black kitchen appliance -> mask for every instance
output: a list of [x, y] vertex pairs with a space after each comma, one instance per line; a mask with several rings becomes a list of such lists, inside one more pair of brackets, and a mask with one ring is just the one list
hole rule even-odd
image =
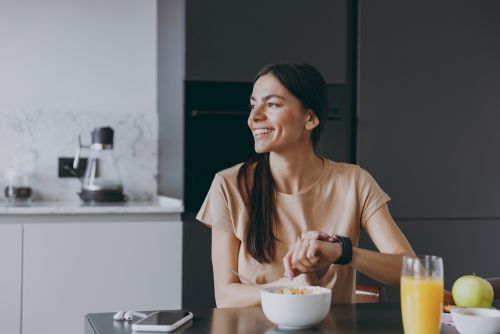
[[[185, 86], [185, 177], [184, 182], [185, 206], [186, 212], [196, 212], [200, 208], [207, 193], [214, 176], [217, 172], [246, 160], [255, 154], [253, 137], [247, 125], [247, 119], [249, 115], [249, 100], [253, 86], [253, 82], [224, 82], [186, 81]], [[317, 148], [319, 154], [336, 161], [352, 162], [351, 152], [352, 142], [352, 118], [348, 106], [348, 93], [346, 85], [328, 84], [329, 106], [327, 120]]]
[[187, 81], [185, 85], [186, 102], [185, 113], [185, 178], [184, 182], [185, 206], [186, 212], [198, 211], [207, 193], [215, 173], [245, 160], [254, 155], [253, 142], [253, 137], [247, 125], [247, 119], [249, 115], [249, 98], [251, 94], [253, 85], [249, 82], [221, 82]]

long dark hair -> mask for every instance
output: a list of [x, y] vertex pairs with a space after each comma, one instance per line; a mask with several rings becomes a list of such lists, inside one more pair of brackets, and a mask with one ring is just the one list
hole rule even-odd
[[[270, 263], [275, 255], [276, 224], [274, 182], [271, 172], [269, 161], [269, 152], [257, 154], [242, 165], [238, 173], [238, 183], [240, 191], [243, 195], [249, 208], [249, 221], [246, 228], [246, 237], [244, 241], [249, 253], [260, 263]], [[254, 84], [262, 76], [269, 74], [273, 75], [291, 93], [302, 102], [304, 108], [313, 110], [320, 124], [314, 129], [311, 135], [312, 143], [315, 148], [320, 138], [320, 134], [326, 119], [328, 105], [326, 84], [322, 76], [313, 66], [303, 63], [283, 63], [265, 66], [255, 77]], [[251, 185], [249, 176], [250, 166], [255, 163], [255, 168]]]

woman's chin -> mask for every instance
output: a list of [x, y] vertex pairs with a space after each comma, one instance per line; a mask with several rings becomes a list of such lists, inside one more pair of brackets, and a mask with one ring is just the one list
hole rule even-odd
[[254, 147], [255, 151], [257, 154], [261, 154], [270, 152], [270, 150], [267, 146], [259, 145], [255, 145]]

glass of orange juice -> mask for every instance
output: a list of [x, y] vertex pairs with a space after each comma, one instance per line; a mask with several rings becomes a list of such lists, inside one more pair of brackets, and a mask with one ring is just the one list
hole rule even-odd
[[403, 324], [405, 334], [439, 334], [441, 322], [440, 320], [443, 304], [443, 261], [441, 257], [429, 255], [411, 257], [409, 256], [403, 256], [403, 261], [401, 281], [401, 305]]

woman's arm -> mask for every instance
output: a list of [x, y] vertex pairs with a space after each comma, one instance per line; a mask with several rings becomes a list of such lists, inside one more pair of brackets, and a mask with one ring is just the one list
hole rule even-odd
[[415, 254], [409, 243], [390, 215], [387, 205], [385, 204], [374, 213], [368, 220], [365, 225], [365, 229], [371, 239], [379, 251], [377, 252], [359, 248], [354, 248], [352, 262], [349, 264], [364, 274], [385, 284], [390, 285], [399, 285], [402, 266], [402, 257], [405, 255], [415, 255]]
[[241, 284], [237, 276], [224, 269], [227, 267], [237, 271], [238, 265], [238, 256], [240, 245], [240, 240], [233, 234], [216, 228], [212, 228], [211, 254], [212, 260], [214, 279], [214, 286], [216, 303], [217, 307], [238, 307], [251, 306], [260, 304], [260, 294], [257, 288], [250, 285]]
[[[398, 285], [400, 280], [402, 261], [402, 256], [415, 254], [407, 240], [395, 223], [390, 215], [387, 205], [383, 205], [366, 222], [365, 229], [380, 252], [353, 247], [352, 261], [349, 265], [366, 275], [387, 285]], [[336, 261], [341, 255], [341, 245], [321, 240], [325, 234], [317, 231], [311, 231], [303, 234], [302, 239], [298, 240], [293, 250], [287, 253], [284, 259], [285, 272], [290, 275], [297, 274], [297, 270], [301, 272], [307, 272], [319, 270]]]
[[[237, 276], [224, 269], [227, 267], [237, 272], [238, 266], [238, 256], [240, 245], [240, 240], [231, 233], [212, 227], [212, 252], [211, 250], [214, 279], [214, 286], [216, 303], [217, 307], [240, 307], [260, 305], [260, 292], [258, 288], [247, 284], [242, 284]], [[273, 282], [260, 285], [261, 287], [282, 286], [290, 285], [292, 282], [289, 278], [284, 277]], [[292, 281], [311, 285], [315, 284], [313, 275], [302, 275]]]

